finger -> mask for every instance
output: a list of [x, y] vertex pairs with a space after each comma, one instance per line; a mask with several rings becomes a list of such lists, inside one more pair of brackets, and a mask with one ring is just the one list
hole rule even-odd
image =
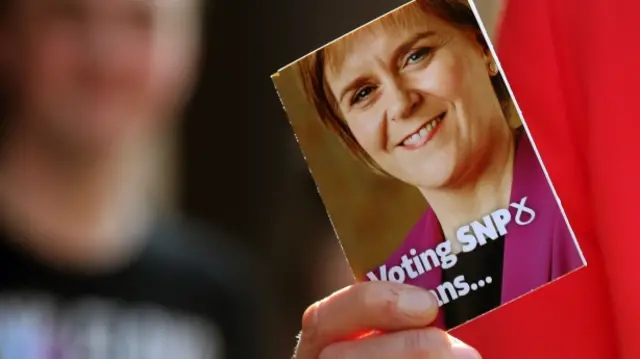
[[315, 339], [323, 338], [330, 342], [346, 338], [372, 330], [393, 331], [427, 326], [435, 320], [438, 310], [437, 299], [427, 291], [417, 287], [389, 282], [378, 281], [357, 284], [346, 288], [311, 306], [305, 313], [303, 320], [303, 335], [314, 334]]
[[360, 334], [373, 330], [391, 331], [424, 327], [432, 323], [437, 315], [438, 307], [436, 298], [429, 292], [418, 287], [388, 282], [377, 281], [356, 284], [346, 288], [309, 307], [303, 316], [302, 331], [298, 353], [312, 353], [304, 356], [299, 354], [298, 358], [311, 358], [315, 359], [321, 348], [337, 341], [351, 339]]
[[430, 328], [416, 329], [379, 335], [361, 340], [337, 343], [329, 346], [322, 351], [317, 359], [341, 359], [345, 358], [354, 359], [482, 359], [477, 351], [441, 330], [432, 327]]

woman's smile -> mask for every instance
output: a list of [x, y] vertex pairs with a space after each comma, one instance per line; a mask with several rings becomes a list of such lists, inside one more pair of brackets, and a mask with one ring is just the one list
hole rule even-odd
[[420, 128], [408, 135], [397, 145], [405, 149], [410, 150], [415, 150], [421, 148], [427, 144], [435, 135], [440, 127], [442, 122], [446, 116], [447, 112], [444, 112], [439, 115], [423, 124]]

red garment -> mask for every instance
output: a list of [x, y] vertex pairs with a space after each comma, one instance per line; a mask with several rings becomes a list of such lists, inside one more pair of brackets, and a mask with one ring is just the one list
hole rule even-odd
[[636, 213], [640, 213], [640, 180], [637, 169], [640, 164], [640, 118], [637, 111], [640, 100], [640, 44], [637, 27], [640, 23], [640, 2], [631, 0], [508, 0], [498, 42], [498, 56], [548, 171], [587, 259], [588, 267], [456, 330], [454, 334], [480, 350], [484, 359], [574, 359], [640, 359], [640, 270], [638, 266], [639, 240], [635, 237]]

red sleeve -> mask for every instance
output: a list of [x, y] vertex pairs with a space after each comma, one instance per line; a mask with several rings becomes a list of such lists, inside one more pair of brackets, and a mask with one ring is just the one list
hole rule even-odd
[[457, 335], [476, 346], [486, 359], [501, 358], [640, 358], [640, 342], [636, 337], [640, 330], [640, 272], [634, 266], [640, 246], [634, 235], [636, 203], [640, 203], [640, 183], [635, 164], [640, 154], [639, 117], [636, 113], [639, 91], [635, 88], [640, 82], [640, 49], [635, 28], [639, 21], [640, 3], [629, 0], [596, 1], [592, 0], [510, 0], [505, 11], [498, 42], [499, 59], [529, 128], [587, 259], [588, 267], [456, 331]]

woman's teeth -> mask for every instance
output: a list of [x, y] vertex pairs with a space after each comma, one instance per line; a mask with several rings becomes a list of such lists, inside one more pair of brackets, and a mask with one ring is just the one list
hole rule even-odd
[[442, 120], [443, 116], [438, 116], [438, 117], [430, 121], [421, 128], [416, 132], [405, 140], [402, 144], [406, 146], [410, 146], [414, 144], [418, 143], [424, 139]]

